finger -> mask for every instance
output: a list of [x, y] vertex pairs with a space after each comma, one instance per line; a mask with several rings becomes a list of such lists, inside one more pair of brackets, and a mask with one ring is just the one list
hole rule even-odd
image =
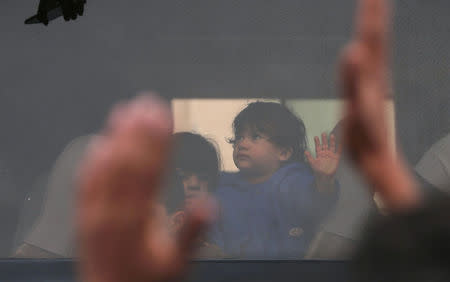
[[305, 151], [305, 155], [310, 165], [311, 164], [314, 162], [314, 159], [309, 151]]
[[330, 151], [334, 153], [336, 152], [336, 143], [335, 136], [336, 135], [332, 134], [330, 136]]
[[361, 66], [363, 59], [363, 53], [360, 44], [355, 42], [350, 44], [346, 47], [342, 53], [340, 60], [339, 69], [339, 75], [341, 92], [342, 97], [347, 99], [350, 103], [354, 102], [357, 97], [358, 84], [360, 77], [361, 70]]
[[315, 145], [316, 156], [320, 153], [322, 149], [321, 147], [320, 140], [318, 136], [316, 136], [314, 137]]
[[388, 65], [389, 63], [389, 40], [390, 18], [390, 8], [388, 0], [361, 0], [359, 10], [357, 25], [357, 32], [356, 39], [364, 52], [364, 57], [363, 64], [361, 65], [365, 75], [369, 75], [373, 81], [377, 80], [376, 87], [380, 90], [376, 91], [383, 96], [387, 96], [390, 90], [389, 81]]
[[[161, 177], [164, 173], [168, 152], [170, 145], [170, 137], [172, 130], [172, 123], [171, 114], [167, 104], [155, 96], [143, 95], [135, 99], [125, 107], [127, 109], [120, 109], [121, 113], [117, 113], [117, 115], [109, 120], [109, 135], [116, 140], [117, 158], [118, 158], [116, 170], [125, 173], [127, 171], [135, 177], [139, 177], [143, 181], [152, 186], [148, 192], [151, 198], [158, 194], [160, 189]], [[149, 187], [141, 186], [142, 190]]]
[[206, 230], [207, 226], [215, 220], [217, 216], [217, 205], [215, 201], [211, 198], [207, 198], [198, 200], [196, 205], [189, 210], [188, 215], [179, 235], [178, 246], [179, 257], [183, 259], [183, 260], [191, 258], [192, 253], [195, 249], [196, 242], [201, 234]]
[[359, 92], [359, 83], [361, 76], [360, 68], [362, 59], [362, 54], [360, 46], [356, 41], [346, 46], [341, 56], [339, 67], [339, 75], [341, 96], [346, 100], [344, 111], [344, 118], [342, 140], [341, 144], [343, 144], [348, 150], [348, 152], [351, 156], [355, 147], [351, 145], [351, 141], [354, 141], [351, 135], [353, 130], [349, 130], [350, 124], [353, 124], [355, 119], [355, 112], [358, 108]]
[[107, 118], [105, 126], [103, 130], [103, 135], [107, 135], [112, 132], [115, 128], [120, 123], [122, 119], [121, 117], [127, 114], [124, 112], [126, 112], [128, 103], [125, 101], [120, 101], [115, 104], [110, 112], [109, 116]]
[[328, 151], [328, 138], [327, 133], [322, 133], [321, 138], [322, 136], [322, 150], [326, 151], [327, 149]]
[[364, 45], [371, 50], [372, 55], [374, 55], [374, 60], [383, 60], [387, 50], [389, 29], [390, 25], [390, 8], [388, 0], [360, 0], [357, 16], [356, 27], [356, 34], [357, 40], [364, 44]]

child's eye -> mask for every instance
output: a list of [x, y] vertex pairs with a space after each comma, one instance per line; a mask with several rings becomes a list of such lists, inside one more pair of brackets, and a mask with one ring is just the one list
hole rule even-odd
[[262, 136], [258, 134], [254, 134], [253, 136], [252, 134], [252, 139], [254, 140], [258, 140], [262, 138]]

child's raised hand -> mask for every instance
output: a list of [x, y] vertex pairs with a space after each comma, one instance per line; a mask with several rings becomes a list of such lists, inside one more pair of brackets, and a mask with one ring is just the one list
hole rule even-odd
[[341, 145], [336, 149], [335, 135], [331, 134], [329, 143], [328, 141], [328, 137], [326, 133], [322, 133], [322, 144], [318, 136], [314, 137], [315, 143], [316, 157], [314, 158], [309, 151], [305, 151], [305, 155], [310, 165], [314, 172], [316, 179], [317, 187], [320, 191], [333, 189], [334, 185], [334, 177], [339, 164], [339, 160], [342, 152], [342, 147]]
[[339, 163], [340, 156], [342, 150], [340, 145], [336, 151], [335, 135], [331, 134], [329, 143], [328, 141], [328, 137], [326, 133], [322, 133], [322, 144], [318, 136], [314, 137], [315, 142], [316, 158], [313, 157], [309, 151], [306, 151], [305, 154], [311, 167], [316, 175], [318, 176], [330, 178], [334, 177]]
[[106, 127], [91, 145], [81, 167], [78, 181], [79, 187], [79, 199], [77, 207], [77, 217], [80, 263], [83, 282], [123, 282], [170, 281], [179, 277], [184, 271], [198, 235], [210, 220], [211, 214], [206, 206], [199, 203], [192, 209], [177, 241], [169, 235], [166, 224], [166, 219], [157, 199], [169, 152], [172, 126], [171, 114], [167, 105], [156, 97], [147, 95], [116, 107], [109, 117]]

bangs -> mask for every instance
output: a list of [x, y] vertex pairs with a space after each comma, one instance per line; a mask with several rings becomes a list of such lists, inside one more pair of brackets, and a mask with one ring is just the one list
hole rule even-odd
[[[269, 141], [278, 146], [284, 148], [293, 148], [293, 159], [299, 161], [304, 161], [304, 152], [306, 149], [306, 130], [302, 120], [296, 116], [283, 105], [278, 103], [270, 102], [255, 102], [250, 104], [235, 117], [232, 127], [235, 137], [241, 135], [246, 131], [253, 133], [257, 133], [266, 135]], [[231, 141], [235, 141], [233, 138]]]
[[248, 131], [252, 133], [262, 133], [267, 135], [270, 137], [275, 137], [276, 133], [275, 126], [276, 128], [276, 122], [274, 122], [274, 118], [270, 111], [268, 111], [262, 107], [256, 107], [250, 108], [251, 103], [247, 108], [239, 113], [234, 120], [233, 125], [233, 131], [235, 135], [241, 135], [243, 132]]

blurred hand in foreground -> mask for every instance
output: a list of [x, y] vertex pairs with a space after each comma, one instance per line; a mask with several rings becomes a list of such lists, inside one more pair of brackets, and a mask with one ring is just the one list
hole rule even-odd
[[177, 239], [169, 235], [164, 215], [158, 210], [158, 194], [170, 148], [170, 139], [172, 132], [172, 118], [168, 105], [156, 97], [146, 95], [120, 105], [111, 112], [106, 125], [100, 136], [91, 144], [80, 169], [78, 181], [79, 187], [79, 197], [77, 214], [81, 277], [86, 282], [124, 282], [171, 281], [181, 277], [185, 271], [187, 263], [197, 239], [207, 224], [211, 221], [210, 202], [206, 200], [191, 210]]
[[390, 20], [391, 12], [389, 0], [360, 0], [356, 20], [355, 32], [353, 38], [344, 51], [340, 67], [340, 77], [343, 96], [346, 100], [344, 124], [344, 142], [347, 151], [369, 181], [375, 192], [379, 192], [388, 208], [393, 209], [401, 209], [415, 206], [419, 200], [418, 189], [405, 163], [394, 151], [388, 140], [388, 126], [385, 114], [385, 101], [391, 91], [389, 62], [390, 44]]

